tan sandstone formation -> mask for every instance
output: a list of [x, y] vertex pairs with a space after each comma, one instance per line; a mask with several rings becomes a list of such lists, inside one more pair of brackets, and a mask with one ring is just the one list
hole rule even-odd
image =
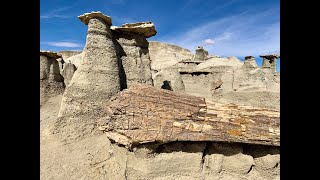
[[244, 66], [247, 68], [258, 68], [258, 66], [254, 57], [252, 56], [247, 56], [245, 57]]
[[60, 50], [59, 55], [61, 55], [63, 60], [69, 59], [68, 58], [79, 54], [83, 52], [81, 51], [61, 51]]
[[151, 73], [150, 66], [151, 62], [149, 54], [149, 42], [145, 39], [157, 34], [153, 22], [141, 22], [137, 23], [124, 24], [120, 27], [115, 26], [111, 27], [115, 39], [114, 43], [116, 44], [118, 57], [119, 57], [119, 66], [121, 71], [120, 74], [120, 79], [123, 80], [121, 89], [129, 88], [132, 85], [138, 83], [153, 85], [152, 75]]
[[166, 68], [161, 70], [155, 74], [154, 75], [153, 80], [155, 88], [156, 87], [169, 90], [180, 92], [184, 92], [185, 91], [185, 87], [182, 79], [179, 72], [178, 68], [173, 66], [174, 67], [168, 68]]
[[61, 73], [64, 78], [65, 87], [66, 86], [68, 86], [76, 70], [77, 69], [75, 65], [71, 63], [64, 63], [64, 65], [63, 69]]
[[[280, 74], [276, 72], [272, 68], [258, 67], [254, 58], [255, 57], [249, 56], [245, 57], [245, 62], [241, 61], [235, 57], [229, 57], [227, 58], [208, 55], [203, 61], [199, 61], [192, 58], [181, 60], [176, 64], [168, 66], [162, 69], [177, 67], [184, 85], [186, 93], [222, 103], [232, 103], [255, 106], [263, 108], [273, 108], [280, 109]], [[273, 62], [272, 66], [275, 67], [275, 61], [271, 61]], [[156, 82], [155, 76], [153, 75], [154, 82]], [[150, 50], [151, 57], [153, 56]], [[151, 59], [156, 61], [155, 58]], [[157, 53], [159, 51], [153, 51]]]
[[265, 68], [269, 68], [273, 70], [275, 73], [276, 71], [277, 59], [281, 58], [280, 57], [280, 55], [276, 54], [271, 54], [267, 55], [262, 55], [259, 57], [263, 58], [263, 62], [262, 67]]
[[154, 74], [162, 69], [172, 66], [185, 59], [191, 59], [193, 55], [192, 54], [189, 50], [182, 48], [178, 46], [161, 42], [154, 41], [150, 41], [149, 44], [150, 58], [152, 62], [151, 63], [151, 68]]
[[124, 33], [126, 32], [130, 34], [132, 33], [141, 35], [146, 38], [148, 38], [156, 35], [157, 31], [156, 32], [155, 27], [153, 23], [149, 21], [147, 22], [128, 23], [124, 24], [120, 27], [115, 27], [117, 26], [112, 27], [112, 31], [113, 30]]
[[65, 85], [64, 84], [64, 80], [60, 73], [59, 64], [57, 60], [55, 60], [61, 57], [56, 52], [46, 51], [40, 50], [40, 105], [46, 100], [46, 96], [52, 96], [63, 93]]
[[233, 104], [224, 104], [206, 101], [202, 98], [160, 89], [151, 86], [137, 85], [130, 89], [123, 91], [119, 94], [113, 97], [106, 105], [106, 110], [111, 114], [99, 120], [99, 128], [105, 131], [109, 138], [119, 143], [130, 147], [134, 144], [139, 144], [153, 142], [157, 142], [166, 143], [174, 141], [224, 141], [279, 146], [280, 144], [280, 124], [279, 111], [275, 110], [241, 106]]
[[71, 63], [74, 64], [77, 69], [82, 63], [83, 65], [83, 58], [84, 54], [82, 51], [82, 53], [72, 56], [71, 56], [64, 60], [66, 64], [67, 63]]
[[[88, 31], [86, 43], [84, 50], [83, 62], [75, 72], [63, 96], [61, 106], [59, 113], [59, 118], [54, 129], [54, 133], [57, 133], [67, 139], [76, 139], [87, 134], [91, 134], [94, 129], [94, 118], [98, 118], [96, 113], [92, 118], [92, 113], [101, 109], [101, 103], [107, 100], [116, 93], [120, 91], [120, 86], [118, 61], [115, 47], [112, 40], [112, 35], [110, 30], [111, 22], [111, 18], [99, 12], [93, 12], [84, 14], [78, 17], [82, 22], [88, 25]], [[66, 124], [68, 124], [75, 127], [69, 131], [64, 130]], [[79, 123], [83, 125], [79, 127]]]
[[206, 59], [208, 55], [208, 51], [204, 50], [205, 49], [201, 46], [198, 46], [196, 50], [196, 54], [193, 56], [192, 60], [195, 61], [202, 61], [206, 60]]

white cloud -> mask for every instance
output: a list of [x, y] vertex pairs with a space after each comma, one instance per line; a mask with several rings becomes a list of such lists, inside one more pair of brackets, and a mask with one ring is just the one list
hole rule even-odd
[[50, 42], [46, 43], [50, 46], [61, 47], [66, 47], [71, 48], [82, 47], [82, 44], [71, 42]]
[[222, 35], [218, 36], [215, 40], [218, 42], [219, 42], [231, 39], [232, 33], [228, 32], [224, 32]]
[[51, 10], [52, 11], [48, 11], [44, 13], [43, 12], [41, 16], [40, 14], [40, 19], [44, 19], [57, 18], [70, 18], [75, 16], [68, 15], [64, 15], [60, 14], [72, 8], [77, 5], [77, 3], [78, 1], [73, 4], [74, 5], [59, 8]]
[[195, 48], [203, 43], [208, 44], [213, 44], [209, 42], [211, 41], [203, 42], [210, 39], [210, 40], [214, 41], [214, 45], [206, 46], [206, 48], [210, 54], [219, 54], [223, 56], [245, 56], [249, 55], [256, 56], [270, 52], [280, 52], [280, 24], [278, 15], [274, 15], [278, 9], [269, 9], [271, 10], [262, 11], [258, 13], [255, 13], [247, 11], [233, 16], [225, 17], [214, 21], [210, 21], [204, 24], [195, 26], [196, 27], [184, 32], [182, 29], [182, 33], [177, 36], [172, 37], [168, 36], [157, 39], [160, 41], [171, 43], [188, 49], [194, 52]]
[[205, 45], [212, 45], [216, 42], [212, 39], [206, 39], [203, 41]]
[[65, 18], [70, 18], [71, 16], [60, 15], [56, 14], [52, 14], [50, 15], [44, 15], [40, 16], [40, 19], [44, 19], [55, 18], [62, 18], [67, 19]]

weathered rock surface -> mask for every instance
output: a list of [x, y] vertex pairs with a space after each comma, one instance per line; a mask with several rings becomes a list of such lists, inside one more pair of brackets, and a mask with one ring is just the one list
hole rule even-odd
[[153, 78], [154, 82], [154, 86], [159, 88], [166, 89], [178, 92], [183, 92], [185, 91], [185, 87], [180, 74], [177, 68], [175, 67], [171, 67], [173, 68], [169, 68], [163, 69], [156, 73]]
[[[94, 119], [99, 117], [99, 113], [101, 109], [101, 103], [106, 101], [115, 94], [120, 91], [120, 86], [118, 61], [115, 47], [112, 40], [112, 35], [110, 29], [110, 21], [108, 16], [102, 17], [102, 13], [86, 13], [78, 18], [88, 25], [88, 31], [86, 43], [83, 54], [83, 63], [75, 72], [63, 96], [59, 113], [59, 118], [55, 125], [53, 132], [58, 133], [67, 141], [82, 138], [87, 135], [92, 135], [95, 131]], [[66, 124], [70, 125], [68, 131]]]
[[83, 52], [81, 51], [60, 51], [59, 54], [60, 56], [61, 54], [62, 58], [64, 61], [70, 57], [77, 55]]
[[75, 73], [76, 69], [75, 65], [71, 63], [66, 63], [65, 62], [64, 67], [62, 71], [62, 73], [61, 73], [64, 78], [65, 87], [66, 86], [68, 86], [72, 78], [74, 73]]
[[262, 67], [265, 68], [269, 68], [273, 70], [275, 72], [276, 72], [277, 60], [279, 57], [280, 59], [280, 55], [276, 54], [270, 54], [268, 55], [260, 55], [262, 56], [259, 56], [263, 58], [263, 62]]
[[112, 30], [123, 33], [127, 33], [125, 32], [137, 34], [144, 36], [146, 38], [148, 38], [156, 35], [157, 32], [153, 23], [149, 21], [147, 22], [128, 23], [124, 24], [120, 27], [116, 26], [112, 26], [111, 29]]
[[198, 46], [196, 50], [196, 54], [193, 56], [192, 60], [195, 61], [202, 61], [206, 60], [208, 55], [208, 51], [205, 50], [202, 46]]
[[151, 63], [151, 69], [156, 72], [153, 73], [155, 73], [161, 70], [176, 64], [182, 60], [187, 59], [191, 59], [193, 55], [189, 50], [182, 48], [178, 46], [156, 41], [150, 41], [149, 43], [149, 47]]
[[[62, 142], [60, 137], [50, 133], [50, 130], [55, 124], [60, 104], [61, 94], [48, 100], [40, 109], [40, 130], [41, 136], [40, 157], [40, 179], [69, 179], [73, 180], [82, 179], [113, 179], [126, 180], [145, 179], [150, 180], [185, 179], [204, 179], [225, 180], [229, 179], [254, 180], [272, 180], [279, 177], [280, 173], [280, 147], [257, 145], [222, 142], [173, 142], [164, 144], [158, 143], [149, 143], [140, 145], [136, 147], [131, 151], [110, 141], [105, 134], [96, 135], [66, 144]], [[63, 130], [70, 130], [75, 127], [69, 124], [65, 124], [67, 128]], [[77, 124], [81, 127], [81, 121]], [[232, 164], [235, 168], [228, 166]]]
[[[129, 88], [131, 86], [135, 84], [140, 83], [151, 85], [153, 85], [151, 70], [150, 68], [151, 62], [149, 54], [149, 50], [148, 48], [149, 44], [144, 34], [139, 33], [133, 28], [137, 26], [132, 26], [133, 29], [129, 28], [125, 28], [127, 25], [123, 25], [125, 29], [121, 28], [114, 28], [113, 35], [115, 39], [114, 43], [116, 44], [118, 57], [120, 62], [119, 65], [121, 71], [120, 75], [122, 80], [126, 82], [123, 84], [121, 89]], [[148, 27], [144, 27], [138, 23], [139, 28], [142, 30]], [[154, 28], [153, 23], [152, 26]]]
[[67, 63], [71, 63], [74, 64], [77, 69], [81, 64], [85, 63], [83, 62], [83, 58], [84, 54], [82, 51], [82, 53], [72, 56], [71, 56], [64, 60], [66, 64]]
[[258, 68], [258, 66], [254, 57], [252, 56], [246, 56], [245, 59], [244, 64], [245, 68], [254, 68], [252, 69], [257, 68]]
[[151, 86], [137, 85], [129, 89], [121, 92], [112, 98], [106, 105], [105, 111], [108, 111], [109, 115], [101, 118], [98, 122], [100, 129], [106, 132], [109, 138], [121, 144], [128, 146], [150, 142], [194, 141], [223, 141], [280, 146], [280, 124], [279, 111], [275, 110], [241, 106], [230, 104], [223, 104], [206, 101], [202, 98], [160, 89]]
[[[99, 19], [99, 20], [104, 22], [104, 23], [108, 24], [110, 30], [110, 26], [112, 25], [112, 21], [111, 17], [104, 14], [99, 11], [93, 11], [90, 13], [85, 13], [82, 15], [78, 16], [78, 17], [82, 23], [83, 22], [86, 25], [88, 25], [91, 19]], [[99, 28], [104, 28], [103, 26]], [[104, 30], [100, 29], [101, 30], [103, 31]]]
[[46, 51], [40, 50], [40, 105], [42, 105], [44, 101], [46, 101], [48, 97], [63, 93], [64, 91], [65, 86], [64, 84], [64, 80], [61, 74], [60, 73], [59, 64], [57, 60], [56, 59], [61, 57], [56, 52]]

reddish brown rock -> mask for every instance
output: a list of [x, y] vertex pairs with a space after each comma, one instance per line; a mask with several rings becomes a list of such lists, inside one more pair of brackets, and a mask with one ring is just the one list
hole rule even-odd
[[99, 129], [105, 131], [109, 138], [121, 144], [128, 146], [150, 142], [194, 141], [221, 141], [280, 146], [280, 124], [279, 111], [267, 109], [239, 106], [231, 104], [222, 104], [206, 101], [202, 98], [171, 91], [159, 89], [151, 86], [139, 85], [133, 87], [123, 91], [113, 97], [106, 103], [105, 110], [109, 115], [102, 118], [98, 121], [98, 125]]

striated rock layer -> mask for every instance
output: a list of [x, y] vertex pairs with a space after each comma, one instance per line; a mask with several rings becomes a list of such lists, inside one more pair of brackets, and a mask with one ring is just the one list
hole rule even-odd
[[[55, 120], [60, 104], [57, 98], [53, 98], [40, 108], [41, 115], [40, 128], [41, 138], [40, 179], [68, 179], [72, 180], [83, 179], [112, 179], [127, 180], [144, 179], [148, 180], [199, 179], [230, 180], [228, 179], [245, 180], [268, 180], [279, 179], [280, 171], [280, 147], [269, 145], [255, 145], [248, 143], [217, 142], [203, 141], [157, 142], [153, 142], [138, 144], [130, 150], [120, 145], [113, 142], [116, 137], [116, 133], [110, 141], [107, 134], [96, 134], [93, 136], [84, 138], [77, 141], [72, 141], [68, 144], [61, 142], [61, 136], [55, 136], [48, 133], [48, 129], [55, 124]], [[186, 106], [190, 108], [190, 112], [198, 108], [194, 107], [194, 103], [187, 103], [186, 99], [182, 98], [172, 98], [168, 99], [164, 94], [170, 94], [174, 92], [163, 90], [159, 90], [163, 92], [157, 96], [164, 98], [157, 99], [157, 102], [145, 101], [150, 105], [154, 105], [157, 107], [151, 107], [155, 112], [147, 115], [151, 118], [161, 114], [160, 121], [166, 123], [161, 127], [165, 130], [171, 124], [166, 124], [170, 118], [171, 112], [165, 114], [160, 112], [166, 111], [170, 107], [163, 106], [163, 104], [178, 104], [177, 108], [173, 108], [182, 114]], [[140, 116], [131, 116], [130, 126], [132, 130], [132, 137], [142, 137], [143, 133], [139, 134], [133, 133], [141, 124], [139, 120]], [[233, 113], [238, 116], [238, 111], [245, 112], [241, 108], [229, 105], [221, 108], [217, 113], [218, 115], [220, 110], [226, 115]], [[83, 121], [79, 121], [75, 127], [73, 123], [66, 123], [59, 133], [66, 134], [62, 131], [73, 131], [84, 126]], [[230, 120], [230, 127], [235, 126], [231, 123], [240, 124], [248, 126], [248, 131], [254, 127], [252, 122], [239, 119], [233, 122], [232, 117], [223, 120]], [[184, 127], [186, 133], [191, 131], [196, 130], [197, 126], [192, 125], [192, 121], [182, 119], [177, 122], [188, 123]], [[166, 137], [158, 127], [150, 126], [149, 130], [159, 132], [159, 137]], [[104, 110], [106, 114], [110, 112], [116, 112], [116, 109], [106, 104]], [[141, 113], [144, 108], [149, 108], [142, 104], [136, 107]], [[123, 104], [118, 105], [118, 114], [114, 116], [120, 116]], [[255, 129], [257, 134], [266, 132], [262, 129]], [[264, 127], [268, 127], [268, 120], [264, 118]], [[251, 114], [262, 112], [262, 111], [252, 109]], [[202, 103], [204, 99], [193, 97], [190, 99], [196, 99]], [[113, 127], [125, 127], [128, 122], [123, 125], [119, 124]], [[111, 101], [113, 106], [116, 106], [117, 99]], [[231, 134], [237, 135], [238, 131], [230, 131]], [[228, 128], [227, 123], [223, 123], [225, 130]], [[122, 92], [128, 95], [129, 89]], [[151, 98], [148, 92], [145, 98]], [[98, 111], [94, 111], [95, 115], [99, 115]], [[162, 106], [156, 106], [158, 101]], [[200, 120], [193, 124], [204, 122]], [[128, 117], [123, 114], [123, 118]], [[136, 94], [132, 97], [137, 98]], [[207, 113], [211, 110], [208, 108]], [[174, 93], [180, 97], [178, 93]], [[147, 118], [145, 122], [149, 122]]]
[[108, 116], [100, 118], [98, 122], [100, 129], [106, 132], [109, 138], [119, 143], [130, 147], [131, 145], [152, 142], [195, 141], [223, 141], [280, 146], [280, 124], [279, 111], [275, 110], [249, 107], [230, 104], [224, 104], [206, 101], [202, 98], [160, 89], [151, 86], [137, 85], [129, 89], [121, 92], [106, 103], [105, 111], [109, 113]]

